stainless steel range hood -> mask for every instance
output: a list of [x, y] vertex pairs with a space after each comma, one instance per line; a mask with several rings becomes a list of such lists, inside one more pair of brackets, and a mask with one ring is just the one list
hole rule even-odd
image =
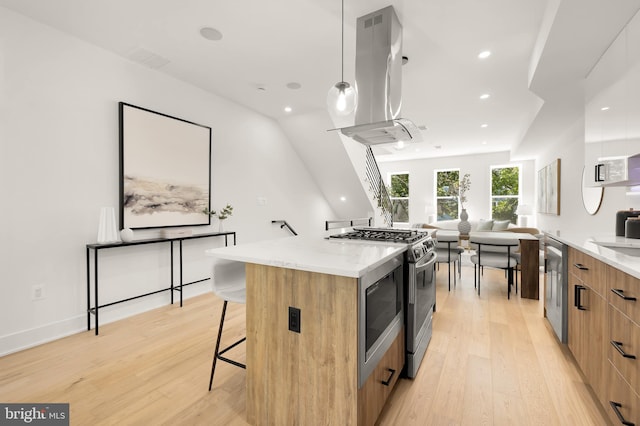
[[421, 133], [417, 126], [409, 120], [400, 118], [402, 82], [402, 27], [392, 5], [357, 19], [356, 44], [356, 88], [358, 95], [358, 104], [356, 109], [354, 126], [340, 129], [344, 135], [364, 144], [373, 145], [391, 143], [402, 141], [421, 141]]

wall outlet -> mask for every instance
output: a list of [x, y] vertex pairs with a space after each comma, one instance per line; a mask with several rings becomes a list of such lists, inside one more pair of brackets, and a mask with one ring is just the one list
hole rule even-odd
[[291, 307], [289, 307], [289, 330], [298, 333], [300, 333], [301, 327], [301, 312], [299, 308]]
[[45, 298], [45, 285], [43, 284], [36, 284], [32, 286], [31, 293], [32, 300], [40, 300]]

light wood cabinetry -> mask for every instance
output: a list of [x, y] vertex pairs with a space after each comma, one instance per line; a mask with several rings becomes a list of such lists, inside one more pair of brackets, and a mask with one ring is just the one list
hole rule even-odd
[[603, 369], [606, 359], [606, 347], [605, 342], [607, 310], [607, 301], [603, 295], [606, 284], [605, 278], [606, 266], [601, 262], [573, 248], [568, 249], [569, 266], [568, 345], [583, 373], [594, 391], [601, 400], [604, 395], [605, 375]]
[[620, 424], [625, 421], [640, 425], [640, 349], [640, 309], [637, 298], [640, 291], [640, 280], [609, 266], [607, 271], [608, 299], [608, 352], [609, 370], [607, 388], [602, 402], [610, 418], [614, 424]]
[[[326, 425], [330, 424], [373, 425], [385, 402], [404, 364], [404, 332], [400, 334], [363, 387], [358, 390], [358, 279], [248, 263], [246, 267], [247, 295], [246, 305], [247, 319], [247, 422], [256, 425]], [[299, 308], [300, 332], [289, 331], [289, 307]], [[389, 368], [397, 371], [387, 387], [381, 383], [390, 377]]]

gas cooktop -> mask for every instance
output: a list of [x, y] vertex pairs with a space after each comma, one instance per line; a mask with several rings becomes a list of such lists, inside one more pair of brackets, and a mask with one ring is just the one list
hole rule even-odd
[[386, 228], [354, 228], [353, 231], [340, 234], [331, 235], [330, 238], [352, 239], [359, 240], [379, 241], [412, 244], [419, 241], [429, 235], [425, 232], [421, 232], [417, 230]]

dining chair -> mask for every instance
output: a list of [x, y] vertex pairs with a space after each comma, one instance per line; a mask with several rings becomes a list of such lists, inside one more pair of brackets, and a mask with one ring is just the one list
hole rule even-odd
[[433, 235], [436, 241], [435, 250], [437, 255], [436, 264], [447, 263], [448, 267], [448, 289], [451, 290], [451, 264], [454, 268], [453, 272], [454, 282], [454, 287], [457, 283], [456, 272], [458, 277], [461, 277], [461, 256], [464, 251], [463, 247], [459, 246], [459, 231], [437, 230]]
[[513, 277], [514, 269], [517, 264], [517, 260], [514, 254], [519, 244], [519, 239], [511, 236], [502, 234], [496, 235], [492, 232], [477, 232], [475, 233], [470, 233], [470, 247], [476, 252], [471, 257], [471, 261], [474, 265], [474, 289], [477, 283], [478, 296], [480, 295], [481, 281], [481, 271], [485, 266], [505, 270], [507, 275], [508, 295], [509, 300], [513, 283]]
[[246, 304], [246, 293], [245, 262], [240, 262], [221, 259], [215, 259], [213, 264], [212, 277], [212, 290], [214, 294], [223, 300], [223, 306], [212, 363], [209, 387], [209, 391], [211, 391], [217, 360], [226, 362], [244, 369], [246, 369], [246, 365], [222, 356], [225, 353], [240, 344], [246, 340], [246, 336], [220, 351], [220, 346], [226, 311], [228, 302], [232, 302], [242, 304]]

